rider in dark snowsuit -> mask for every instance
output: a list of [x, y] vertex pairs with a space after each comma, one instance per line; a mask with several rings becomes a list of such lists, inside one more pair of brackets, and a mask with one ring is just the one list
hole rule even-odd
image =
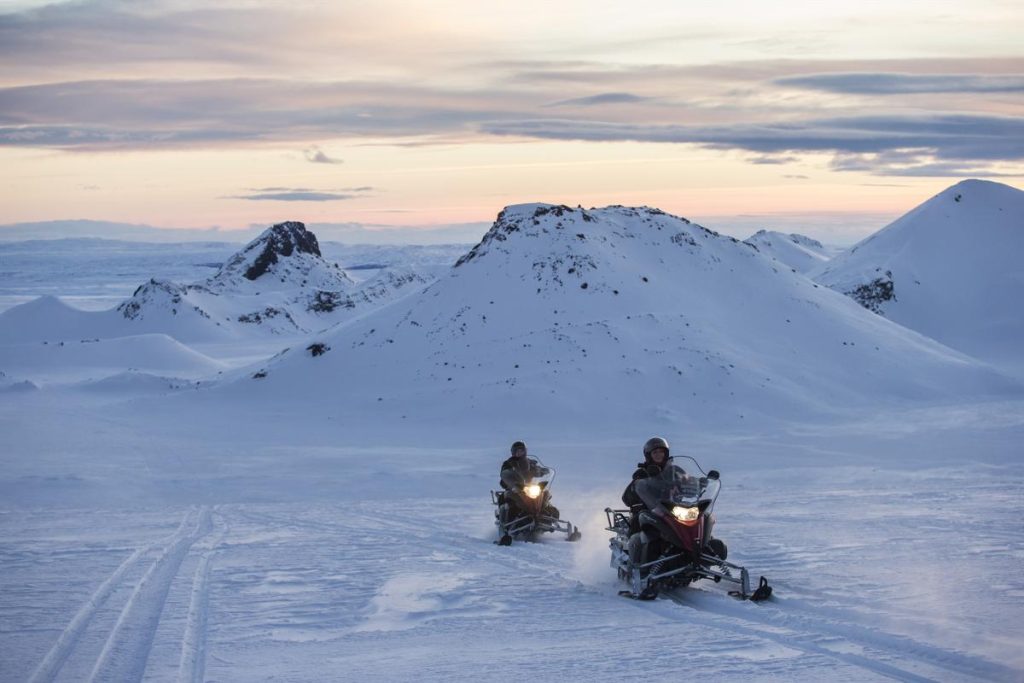
[[500, 484], [504, 489], [508, 490], [520, 487], [528, 480], [545, 474], [549, 471], [534, 459], [527, 456], [526, 446], [521, 440], [512, 444], [511, 451], [512, 455], [502, 463], [500, 471]]
[[[636, 481], [647, 478], [658, 476], [665, 468], [676, 467], [672, 462], [668, 442], [662, 437], [652, 437], [643, 446], [644, 462], [639, 463], [630, 483], [622, 493], [622, 500], [631, 509], [630, 524], [631, 533], [644, 531], [648, 540], [643, 549], [642, 561], [660, 556], [662, 549], [662, 540], [657, 528], [646, 524], [641, 528], [638, 513], [647, 507], [635, 490]], [[708, 538], [709, 550], [724, 560], [727, 555], [726, 545], [716, 538]]]
[[[517, 490], [530, 480], [547, 474], [551, 471], [539, 463], [536, 459], [528, 457], [526, 445], [521, 441], [516, 441], [511, 448], [511, 456], [502, 463], [500, 473], [500, 486], [507, 491]], [[515, 497], [511, 495], [504, 495], [503, 500], [509, 505], [508, 520], [513, 520], [522, 513], [515, 504]], [[557, 519], [559, 515], [558, 510], [552, 505], [547, 505], [545, 513]]]
[[[652, 437], [643, 446], [644, 462], [639, 463], [622, 495], [622, 501], [631, 509], [630, 522], [630, 531], [634, 534], [641, 531], [639, 514], [646, 506], [635, 490], [636, 481], [660, 474], [664, 467], [669, 466], [671, 459], [668, 442], [660, 437]], [[646, 533], [649, 540], [644, 549], [644, 557], [655, 558], [661, 553], [661, 539], [656, 527], [646, 526], [642, 530]]]

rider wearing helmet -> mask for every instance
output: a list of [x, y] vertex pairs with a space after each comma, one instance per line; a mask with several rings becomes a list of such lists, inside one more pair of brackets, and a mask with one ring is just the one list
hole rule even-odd
[[[658, 476], [665, 468], [672, 467], [679, 469], [683, 474], [682, 469], [673, 464], [668, 442], [663, 437], [651, 437], [643, 446], [644, 462], [639, 463], [630, 483], [622, 493], [622, 500], [631, 509], [630, 528], [632, 534], [640, 531], [639, 511], [647, 507], [635, 490], [636, 482], [641, 479]], [[656, 556], [660, 546], [658, 530], [654, 527], [645, 526], [644, 530], [650, 540], [649, 547], [645, 549], [646, 556]], [[710, 550], [724, 560], [728, 554], [724, 543], [714, 538], [709, 538], [708, 543]]]
[[622, 501], [632, 509], [644, 504], [635, 491], [635, 482], [640, 479], [658, 475], [671, 461], [670, 449], [667, 440], [661, 437], [652, 437], [643, 445], [644, 462], [638, 463], [636, 471], [633, 473], [631, 481], [622, 494]]
[[[510, 448], [511, 456], [502, 463], [500, 471], [500, 486], [506, 490], [515, 490], [534, 478], [547, 475], [551, 471], [542, 465], [534, 458], [528, 457], [526, 444], [521, 441], [515, 441]], [[514, 497], [506, 495], [502, 498], [510, 505], [510, 520], [520, 513], [514, 506]], [[557, 509], [549, 505], [547, 512], [556, 519], [559, 515]]]
[[666, 439], [659, 437], [651, 437], [643, 446], [644, 461], [638, 464], [631, 481], [622, 494], [622, 500], [631, 509], [630, 522], [630, 532], [634, 535], [643, 530], [643, 536], [634, 536], [638, 539], [644, 539], [633, 552], [637, 553], [635, 561], [644, 562], [649, 558], [657, 557], [661, 553], [662, 543], [657, 527], [645, 524], [641, 526], [640, 513], [646, 506], [635, 490], [636, 481], [652, 477], [656, 477], [666, 468], [672, 466], [669, 445]]
[[507, 490], [519, 487], [532, 478], [546, 475], [550, 470], [543, 466], [534, 458], [528, 457], [525, 442], [517, 441], [511, 445], [511, 456], [502, 463], [500, 471], [500, 485]]

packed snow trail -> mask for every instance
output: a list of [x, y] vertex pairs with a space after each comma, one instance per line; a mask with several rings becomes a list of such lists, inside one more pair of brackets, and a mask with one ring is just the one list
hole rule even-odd
[[202, 683], [204, 679], [207, 629], [208, 625], [209, 580], [212, 559], [227, 533], [227, 527], [219, 513], [216, 519], [221, 531], [203, 552], [195, 572], [192, 587], [185, 631], [182, 642], [178, 676], [179, 683]]
[[125, 574], [144, 556], [158, 549], [174, 543], [184, 535], [190, 515], [187, 511], [177, 531], [169, 538], [138, 549], [120, 564], [111, 576], [97, 588], [71, 621], [64, 629], [58, 639], [29, 679], [32, 683], [53, 681], [93, 617], [119, 585]]
[[143, 678], [149, 654], [170, 586], [193, 543], [210, 530], [210, 515], [208, 507], [199, 511], [194, 527], [188, 535], [183, 536], [166, 546], [139, 583], [123, 609], [118, 620], [110, 634], [91, 675], [91, 681], [139, 681]]

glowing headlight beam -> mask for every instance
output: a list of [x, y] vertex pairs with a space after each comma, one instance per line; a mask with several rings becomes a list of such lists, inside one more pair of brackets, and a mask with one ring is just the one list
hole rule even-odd
[[690, 507], [674, 506], [671, 513], [676, 517], [676, 519], [684, 524], [691, 525], [695, 523], [699, 519], [700, 513], [698, 507]]
[[529, 484], [524, 487], [523, 491], [526, 496], [532, 499], [536, 499], [540, 495], [541, 491], [541, 486], [537, 484]]

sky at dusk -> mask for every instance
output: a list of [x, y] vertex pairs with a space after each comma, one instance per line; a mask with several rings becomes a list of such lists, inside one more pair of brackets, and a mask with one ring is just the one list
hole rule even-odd
[[179, 228], [244, 228], [290, 219], [312, 223], [432, 227], [489, 222], [504, 205], [526, 202], [649, 205], [743, 237], [759, 227], [797, 230], [837, 242], [853, 242], [963, 177], [987, 178], [1022, 187], [1024, 170], [1024, 2], [992, 0], [933, 0], [929, 2], [545, 2], [531, 1], [218, 2], [93, 0], [51, 3], [0, 1], [0, 224], [85, 218]]

